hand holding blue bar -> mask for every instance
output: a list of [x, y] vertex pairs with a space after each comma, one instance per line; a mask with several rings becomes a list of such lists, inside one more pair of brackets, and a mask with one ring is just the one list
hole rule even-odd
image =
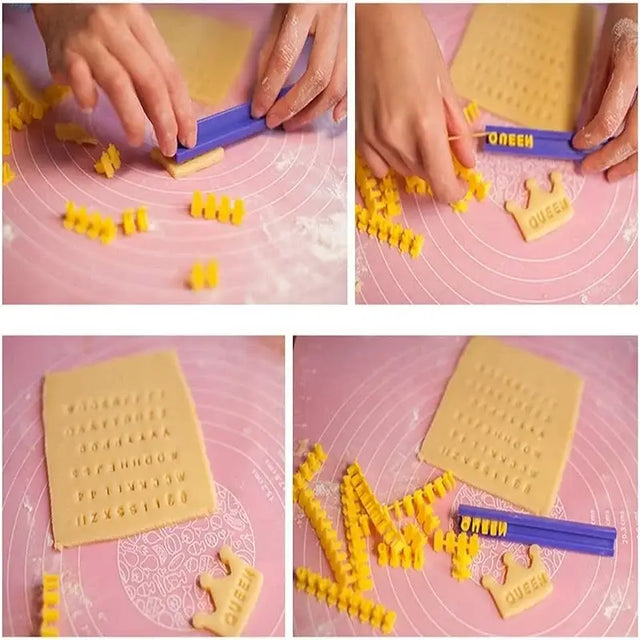
[[[224, 147], [266, 130], [266, 117], [258, 118], [251, 118], [251, 102], [247, 102], [216, 114], [203, 118], [197, 122], [197, 144], [192, 148], [188, 148], [178, 143], [178, 148], [174, 158], [177, 163], [181, 163], [199, 156], [218, 147]], [[291, 86], [287, 86], [279, 92], [277, 99], [282, 97], [290, 90]]]
[[570, 144], [575, 133], [569, 132], [488, 125], [485, 128], [484, 141], [482, 147], [484, 151], [498, 153], [535, 157], [580, 161], [588, 155], [601, 148], [603, 145], [587, 150], [577, 150]]

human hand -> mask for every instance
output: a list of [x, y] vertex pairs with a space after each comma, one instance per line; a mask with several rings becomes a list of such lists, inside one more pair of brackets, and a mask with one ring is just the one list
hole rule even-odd
[[[338, 122], [346, 116], [347, 102], [347, 59], [346, 4], [281, 4], [275, 6], [267, 38], [259, 56], [258, 77], [253, 97], [251, 113], [253, 117], [262, 117], [266, 114], [267, 127], [274, 128], [282, 124], [287, 131], [296, 128], [309, 122], [325, 111], [332, 109], [334, 121]], [[285, 96], [276, 101], [277, 96], [295, 65], [310, 34], [314, 39], [306, 71]]]
[[587, 173], [606, 171], [606, 177], [611, 183], [637, 172], [638, 162], [637, 118], [638, 114], [637, 95], [637, 5], [609, 5], [594, 63], [594, 68], [589, 88], [585, 110], [586, 124], [574, 137], [573, 144], [577, 149], [590, 149], [612, 138], [603, 148], [588, 155], [582, 162], [582, 168]]
[[70, 85], [81, 108], [90, 111], [96, 106], [98, 96], [95, 84], [102, 87], [112, 103], [121, 121], [130, 144], [136, 146], [143, 143], [145, 129], [145, 113], [153, 125], [160, 150], [166, 156], [175, 155], [178, 138], [183, 145], [191, 147], [196, 144], [196, 123], [186, 85], [175, 62], [148, 12], [141, 5], [125, 4], [34, 4], [34, 14], [46, 47], [49, 66], [55, 81]]
[[[356, 144], [361, 154], [376, 176], [383, 177], [391, 167], [402, 176], [416, 175], [428, 181], [437, 200], [453, 203], [463, 198], [467, 189], [455, 174], [451, 154], [452, 150], [463, 165], [473, 168], [475, 161], [472, 138], [435, 37], [419, 5], [356, 5]], [[462, 136], [457, 140], [449, 142], [449, 136]]]

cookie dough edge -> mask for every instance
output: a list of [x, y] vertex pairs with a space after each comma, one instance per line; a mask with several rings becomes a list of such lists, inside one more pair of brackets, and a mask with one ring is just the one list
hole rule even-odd
[[50, 516], [53, 545], [54, 550], [60, 551], [65, 547], [57, 541], [55, 526], [53, 498], [52, 483], [52, 474], [50, 469], [48, 452], [49, 440], [46, 425], [46, 415], [48, 388], [48, 380], [51, 374], [47, 373], [43, 376], [41, 397], [42, 401], [42, 407], [41, 412], [43, 433], [45, 465], [47, 476], [47, 491], [49, 496]]
[[177, 373], [183, 386], [189, 403], [193, 418], [198, 427], [197, 432], [198, 443], [201, 455], [206, 463], [205, 466], [207, 471], [206, 478], [209, 485], [211, 502], [206, 508], [204, 513], [197, 517], [207, 516], [217, 512], [217, 497], [214, 479], [210, 461], [207, 455], [201, 423], [197, 413], [196, 405], [192, 394], [181, 366], [179, 357], [177, 351], [173, 350], [169, 353], [171, 353], [175, 361]]
[[158, 147], [153, 147], [150, 153], [152, 159], [164, 167], [171, 176], [176, 179], [180, 179], [219, 163], [224, 159], [224, 147], [219, 147], [185, 162], [180, 164], [176, 163], [172, 158], [168, 158], [162, 154]]

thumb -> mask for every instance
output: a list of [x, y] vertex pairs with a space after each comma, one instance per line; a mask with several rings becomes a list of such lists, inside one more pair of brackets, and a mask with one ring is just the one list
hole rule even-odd
[[450, 142], [451, 149], [456, 157], [464, 167], [474, 168], [476, 159], [475, 154], [474, 141], [471, 135], [471, 129], [455, 96], [443, 97], [445, 112], [445, 116], [448, 134], [451, 137], [458, 137], [459, 139]]

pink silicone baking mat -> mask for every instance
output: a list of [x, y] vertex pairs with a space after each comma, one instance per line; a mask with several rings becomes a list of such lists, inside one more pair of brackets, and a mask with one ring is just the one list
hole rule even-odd
[[[617, 527], [618, 537], [614, 559], [542, 549], [542, 556], [553, 583], [553, 593], [533, 608], [507, 620], [501, 619], [489, 593], [479, 585], [480, 575], [490, 573], [502, 581], [500, 557], [509, 544], [481, 539], [481, 551], [474, 561], [471, 580], [460, 584], [450, 576], [450, 556], [426, 548], [424, 571], [380, 568], [370, 553], [374, 586], [370, 597], [397, 612], [395, 635], [464, 635], [637, 636], [637, 338], [504, 338], [508, 342], [564, 365], [584, 376], [586, 384], [573, 446], [552, 516]], [[329, 455], [313, 488], [342, 537], [339, 484], [347, 464], [357, 459], [380, 502], [387, 503], [408, 494], [442, 472], [416, 459], [418, 450], [467, 338], [451, 337], [409, 338], [299, 338], [294, 353], [294, 451], [319, 441]], [[303, 593], [294, 591], [294, 630], [296, 635], [372, 635], [372, 629]], [[303, 565], [328, 576], [330, 572], [313, 529], [297, 505], [294, 510], [294, 568]], [[452, 492], [433, 506], [445, 530], [454, 524], [448, 517], [451, 507], [461, 503], [512, 508], [508, 504], [460, 482]], [[512, 550], [521, 562], [525, 556], [525, 546], [515, 544]], [[294, 453], [294, 468], [304, 459]]]
[[[282, 338], [11, 338], [4, 339], [3, 508], [3, 635], [39, 635], [39, 590], [43, 572], [59, 573], [61, 578], [61, 635], [130, 635], [160, 636], [198, 634], [188, 623], [195, 610], [212, 610], [208, 596], [195, 585], [200, 572], [225, 573], [216, 553], [228, 543], [239, 555], [256, 566], [264, 575], [264, 587], [244, 633], [251, 635], [282, 635], [284, 628], [284, 574], [283, 342]], [[133, 353], [175, 348], [195, 402], [217, 491], [218, 511], [212, 516], [114, 541], [53, 551], [40, 399], [43, 374]]]
[[[436, 203], [429, 197], [406, 194], [401, 185], [403, 212], [400, 223], [424, 235], [425, 243], [421, 256], [414, 260], [362, 233], [356, 233], [356, 289], [358, 302], [379, 304], [422, 303], [494, 303], [634, 303], [637, 299], [637, 175], [610, 185], [601, 175], [581, 176], [578, 165], [568, 162], [478, 153], [477, 167], [492, 184], [489, 197], [482, 203], [472, 201], [466, 214], [454, 214], [448, 205]], [[524, 179], [534, 176], [543, 189], [549, 189], [548, 173], [559, 170], [575, 212], [573, 218], [562, 228], [535, 242], [525, 242], [515, 221], [503, 208], [505, 200], [513, 200], [525, 206]], [[448, 63], [452, 60], [472, 10], [472, 5], [426, 5], [425, 10]], [[483, 113], [483, 122], [497, 124], [507, 122]]]
[[[3, 191], [4, 303], [346, 303], [346, 121], [337, 126], [327, 114], [301, 132], [274, 131], [260, 135], [226, 149], [224, 162], [178, 181], [149, 158], [150, 143], [138, 149], [128, 147], [109, 101], [102, 98], [93, 115], [82, 114], [72, 97], [22, 132], [12, 132], [13, 154], [8, 160], [17, 177]], [[123, 209], [147, 204], [151, 231], [129, 237], [120, 236], [108, 247], [64, 229], [60, 221], [68, 199], [119, 220]], [[243, 72], [224, 103], [208, 110], [200, 109], [199, 117], [250, 99], [254, 85], [257, 55], [265, 37], [271, 6], [195, 6], [184, 8], [253, 27], [255, 40]], [[31, 13], [3, 7], [3, 52], [9, 52], [39, 88], [50, 82], [44, 48]], [[247, 214], [241, 227], [190, 218], [188, 210], [194, 190], [244, 198]], [[186, 280], [194, 262], [213, 258], [219, 262], [219, 288], [196, 293], [187, 289]], [[101, 141], [98, 148], [56, 141], [54, 123], [76, 121]], [[97, 174], [92, 167], [103, 147], [111, 141], [121, 150], [123, 166], [111, 180]], [[306, 63], [303, 58], [294, 73], [298, 75]]]

